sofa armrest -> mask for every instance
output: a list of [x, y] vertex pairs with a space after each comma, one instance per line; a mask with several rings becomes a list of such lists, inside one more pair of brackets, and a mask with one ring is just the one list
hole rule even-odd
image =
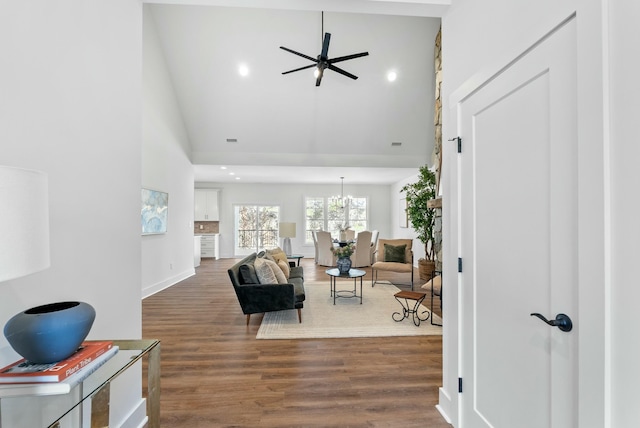
[[249, 285], [243, 285], [236, 287], [237, 296], [244, 314], [260, 313], [295, 308], [295, 293], [293, 284], [251, 284]]

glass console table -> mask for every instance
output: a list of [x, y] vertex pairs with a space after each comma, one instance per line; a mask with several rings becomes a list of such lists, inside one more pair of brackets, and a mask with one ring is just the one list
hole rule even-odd
[[[146, 367], [147, 379], [142, 383], [144, 391], [146, 385], [147, 428], [160, 428], [160, 341], [153, 339], [143, 339], [141, 340], [113, 340], [113, 345], [120, 347], [117, 353], [76, 385], [72, 385], [70, 392], [60, 392], [60, 385], [52, 384], [11, 384], [0, 385], [0, 428], [3, 427], [2, 409], [4, 404], [12, 407], [22, 405], [17, 400], [37, 400], [30, 407], [36, 407], [43, 414], [39, 416], [42, 422], [41, 427], [60, 428], [70, 426], [109, 427], [109, 417], [110, 387], [112, 381], [146, 356], [148, 358]], [[90, 415], [83, 415], [83, 408], [90, 402]]]

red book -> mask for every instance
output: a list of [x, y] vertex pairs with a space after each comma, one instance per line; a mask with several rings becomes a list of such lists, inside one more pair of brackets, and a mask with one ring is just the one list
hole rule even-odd
[[49, 382], [59, 382], [76, 373], [113, 347], [113, 341], [84, 341], [76, 352], [69, 357], [61, 361], [55, 363], [41, 364], [32, 363], [24, 359], [15, 362], [1, 369], [0, 370], [0, 383], [26, 383]]

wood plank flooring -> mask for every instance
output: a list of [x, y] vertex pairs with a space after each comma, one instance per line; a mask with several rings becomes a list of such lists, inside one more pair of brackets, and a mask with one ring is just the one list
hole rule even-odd
[[[374, 338], [286, 340], [255, 340], [262, 314], [253, 315], [247, 327], [226, 271], [237, 260], [231, 259], [204, 259], [195, 276], [143, 300], [143, 338], [161, 339], [161, 425], [168, 428], [258, 427], [406, 427], [450, 428], [435, 408], [438, 400], [438, 388], [442, 382], [442, 336]], [[306, 281], [327, 281], [324, 267], [316, 266], [312, 259], [302, 259]], [[400, 281], [407, 281], [407, 274], [393, 277]], [[421, 283], [415, 272], [415, 285]], [[369, 267], [365, 282], [371, 274]]]

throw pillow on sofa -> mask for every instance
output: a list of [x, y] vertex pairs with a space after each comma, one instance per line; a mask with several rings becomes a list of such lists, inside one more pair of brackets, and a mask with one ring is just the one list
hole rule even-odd
[[385, 243], [384, 246], [384, 261], [387, 262], [405, 263], [406, 244], [397, 246], [390, 245]]
[[273, 272], [276, 278], [276, 282], [279, 284], [284, 284], [288, 283], [288, 281], [285, 275], [282, 270], [278, 265], [277, 263], [267, 259], [263, 259], [269, 267]]
[[261, 284], [257, 276], [254, 264], [244, 264], [239, 267], [240, 276], [243, 284]]
[[280, 261], [281, 260], [285, 262], [285, 263], [289, 263], [287, 257], [285, 253], [280, 247], [276, 247], [276, 248], [269, 250], [266, 251], [267, 254], [271, 255], [276, 263]]
[[277, 263], [278, 266], [282, 271], [287, 279], [289, 279], [290, 275], [290, 267], [288, 261], [278, 260]]
[[274, 273], [267, 263], [267, 259], [260, 258], [256, 258], [254, 263], [254, 267], [258, 278], [261, 284], [276, 284], [278, 283]]

